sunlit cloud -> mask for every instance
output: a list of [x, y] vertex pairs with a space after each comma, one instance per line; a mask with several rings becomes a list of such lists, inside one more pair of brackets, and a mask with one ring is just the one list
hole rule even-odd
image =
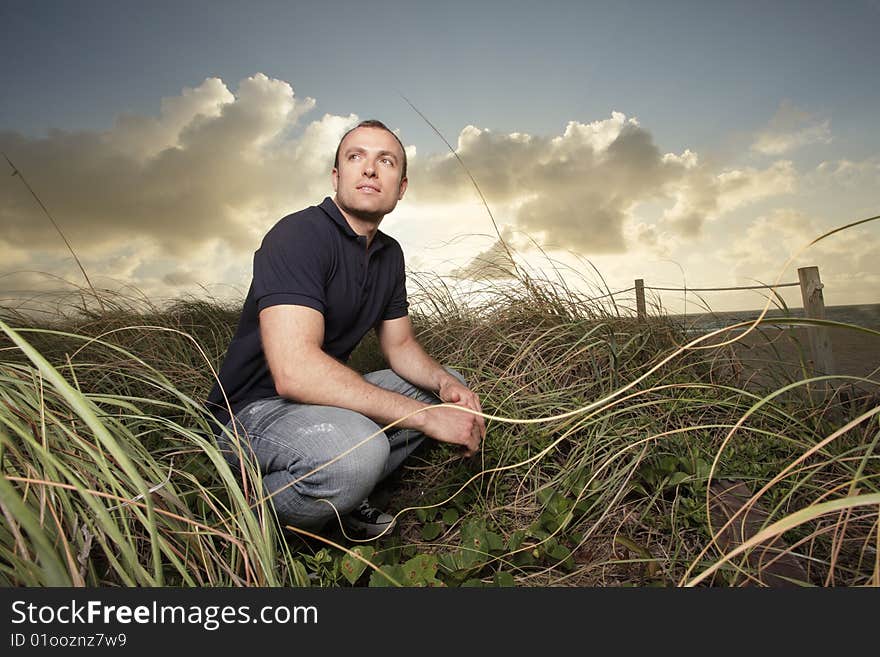
[[855, 161], [844, 159], [833, 161], [824, 161], [817, 166], [815, 172], [810, 175], [810, 181], [819, 184], [835, 184], [847, 189], [851, 189], [859, 187], [868, 187], [876, 190], [880, 183], [880, 158], [875, 157], [860, 161]]
[[[669, 262], [690, 263], [694, 277], [709, 279], [718, 262], [727, 262], [724, 276], [764, 276], [779, 264], [781, 245], [790, 248], [822, 227], [819, 217], [790, 208], [775, 214], [768, 202], [791, 204], [792, 198], [822, 189], [841, 191], [867, 206], [880, 182], [880, 161], [837, 158], [800, 170], [793, 159], [775, 159], [752, 166], [710, 162], [691, 148], [666, 153], [637, 118], [615, 112], [592, 122], [569, 121], [557, 134], [504, 133], [468, 124], [455, 139], [457, 159], [452, 153], [420, 153], [407, 144], [410, 184], [406, 197], [381, 225], [404, 245], [408, 265], [465, 278], [503, 277], [511, 270], [507, 248], [523, 259], [584, 258], [629, 278], [670, 270]], [[267, 229], [282, 217], [329, 196], [333, 154], [341, 136], [359, 120], [357, 115], [308, 117], [317, 101], [297, 96], [289, 83], [256, 73], [232, 89], [215, 77], [163, 100], [157, 116], [120, 115], [108, 131], [52, 131], [40, 138], [0, 131], [0, 147], [21, 170], [61, 227], [98, 287], [130, 286], [146, 297], [170, 297], [197, 289], [209, 294], [223, 287], [242, 294], [250, 275], [252, 254]], [[62, 239], [19, 178], [0, 175], [0, 259], [0, 290], [47, 290], [67, 279], [74, 288], [85, 282]], [[830, 137], [829, 125], [785, 103], [751, 151], [774, 156]], [[878, 246], [871, 236], [862, 240], [842, 238], [846, 248], [821, 250], [841, 273], [846, 264], [871, 277], [876, 270], [867, 245]], [[720, 218], [757, 207], [761, 215], [731, 230]], [[710, 226], [728, 231], [722, 244], [712, 241]], [[479, 185], [492, 213], [491, 219], [467, 172]]]
[[[562, 246], [590, 253], [625, 251], [624, 226], [631, 208], [644, 199], [667, 196], [670, 185], [683, 176], [687, 168], [680, 157], [666, 158], [656, 146], [650, 133], [635, 120], [615, 111], [610, 118], [587, 124], [571, 121], [560, 136], [548, 137], [520, 133], [500, 134], [468, 125], [458, 136], [457, 153], [491, 203], [517, 203], [518, 208], [513, 220], [518, 228], [541, 238], [544, 244]], [[471, 182], [457, 160], [449, 153], [425, 159], [416, 166], [424, 183], [413, 194], [420, 200], [473, 194]]]
[[514, 235], [510, 228], [506, 227], [502, 232], [499, 238], [487, 249], [477, 254], [466, 266], [455, 269], [451, 272], [451, 276], [464, 279], [485, 280], [513, 278], [516, 274], [516, 259], [515, 254], [527, 246], [514, 244]]
[[[858, 286], [871, 285], [870, 281], [880, 278], [880, 263], [876, 256], [880, 249], [880, 227], [870, 224], [835, 233], [811, 246], [811, 242], [829, 231], [819, 220], [800, 211], [788, 208], [781, 208], [755, 219], [738, 235], [732, 239], [730, 245], [716, 253], [719, 260], [725, 263], [734, 277], [772, 282], [783, 272], [786, 279], [797, 280], [795, 268], [821, 263], [820, 274], [832, 292], [831, 303], [846, 303], [859, 294]], [[783, 269], [788, 259], [797, 256], [787, 270]], [[832, 281], [838, 284], [831, 286]]]
[[742, 206], [771, 197], [794, 192], [798, 176], [791, 161], [778, 161], [765, 169], [737, 168], [724, 170], [717, 174], [707, 170], [695, 168], [689, 171], [682, 179], [674, 192], [675, 204], [665, 213], [663, 221], [672, 231], [688, 237], [696, 237], [700, 234], [705, 223]]
[[781, 103], [777, 112], [765, 130], [760, 132], [751, 146], [753, 151], [766, 155], [777, 156], [809, 144], [820, 143], [829, 144], [832, 140], [830, 125], [830, 120], [819, 121], [812, 115], [792, 105], [790, 101], [785, 100]]
[[[52, 131], [44, 138], [29, 138], [13, 132], [0, 132], [0, 149], [8, 155], [40, 196], [79, 253], [86, 255], [109, 244], [125, 244], [135, 237], [152, 239], [165, 251], [182, 258], [197, 244], [217, 237], [241, 249], [249, 248], [278, 214], [295, 205], [315, 200], [307, 195], [316, 185], [316, 161], [324, 163], [323, 179], [329, 175], [326, 153], [315, 154], [310, 147], [334, 140], [347, 121], [334, 117], [313, 122], [300, 142], [291, 141], [286, 134], [314, 104], [313, 99], [298, 100], [290, 84], [258, 74], [241, 82], [234, 97], [220, 80], [211, 79], [173, 99], [165, 99], [160, 118], [122, 116], [107, 133]], [[0, 178], [0, 219], [4, 227], [4, 239], [12, 246], [31, 249], [54, 249], [60, 244], [60, 237], [18, 179], [4, 176]]]

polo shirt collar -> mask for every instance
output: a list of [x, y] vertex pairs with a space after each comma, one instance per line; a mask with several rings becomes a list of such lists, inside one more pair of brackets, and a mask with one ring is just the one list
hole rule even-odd
[[[332, 198], [327, 196], [318, 207], [323, 210], [326, 215], [333, 220], [344, 234], [348, 236], [356, 239], [360, 237], [351, 227]], [[377, 230], [373, 240], [373, 245], [371, 245], [371, 250], [375, 250], [385, 245], [384, 235], [381, 231]]]

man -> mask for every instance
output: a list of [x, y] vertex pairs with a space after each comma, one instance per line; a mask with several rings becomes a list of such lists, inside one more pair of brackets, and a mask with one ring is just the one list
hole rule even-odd
[[[267, 233], [254, 257], [253, 277], [235, 336], [230, 344], [216, 384], [207, 401], [218, 422], [218, 441], [229, 462], [237, 466], [240, 452], [259, 466], [281, 524], [317, 530], [340, 513], [347, 529], [372, 538], [392, 529], [393, 517], [369, 506], [367, 498], [377, 483], [400, 465], [425, 437], [460, 446], [468, 457], [477, 452], [486, 427], [480, 416], [451, 406], [422, 410], [443, 401], [480, 413], [480, 401], [456, 372], [441, 367], [417, 342], [407, 311], [403, 252], [396, 241], [378, 229], [382, 220], [404, 196], [407, 186], [405, 151], [399, 139], [380, 121], [364, 121], [345, 134], [339, 144], [331, 174], [335, 197], [282, 219]], [[370, 328], [375, 328], [381, 350], [391, 368], [361, 376], [343, 364]], [[384, 435], [381, 428], [404, 418]]]

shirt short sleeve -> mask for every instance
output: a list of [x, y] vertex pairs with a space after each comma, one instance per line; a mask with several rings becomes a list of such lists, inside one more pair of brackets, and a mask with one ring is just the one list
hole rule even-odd
[[408, 304], [406, 286], [405, 263], [402, 251], [398, 248], [398, 265], [395, 278], [393, 291], [389, 302], [386, 307], [382, 317], [383, 321], [399, 318], [408, 315]]
[[320, 230], [309, 221], [300, 219], [283, 220], [267, 233], [260, 247], [254, 254], [253, 276], [254, 296], [259, 311], [271, 306], [288, 304], [306, 306], [325, 314], [326, 308], [325, 282], [329, 264], [328, 249], [317, 246], [327, 243], [327, 236], [319, 235]]

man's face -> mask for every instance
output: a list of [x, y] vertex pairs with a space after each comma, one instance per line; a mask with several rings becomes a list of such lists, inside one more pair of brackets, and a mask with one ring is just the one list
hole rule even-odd
[[356, 129], [346, 136], [340, 148], [338, 166], [332, 170], [332, 179], [337, 203], [342, 210], [364, 220], [377, 221], [393, 210], [397, 202], [402, 199], [407, 186], [406, 178], [401, 179], [401, 169], [403, 162], [403, 153], [395, 137], [384, 129], [365, 127]]

